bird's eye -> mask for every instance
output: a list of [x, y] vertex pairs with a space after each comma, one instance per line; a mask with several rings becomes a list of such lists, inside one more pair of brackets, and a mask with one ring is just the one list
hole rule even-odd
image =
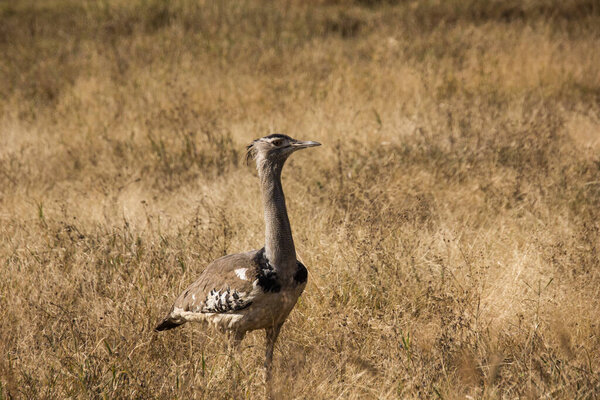
[[277, 147], [281, 145], [282, 143], [282, 141], [280, 140], [275, 140], [271, 142], [272, 144], [273, 145]]

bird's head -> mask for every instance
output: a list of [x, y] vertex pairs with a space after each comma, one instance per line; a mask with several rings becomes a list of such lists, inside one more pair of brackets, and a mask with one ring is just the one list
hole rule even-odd
[[314, 141], [300, 141], [283, 134], [272, 134], [267, 136], [257, 139], [247, 146], [247, 160], [252, 159], [256, 160], [257, 166], [259, 168], [265, 164], [282, 165], [289, 156], [289, 155], [298, 150], [321, 145]]

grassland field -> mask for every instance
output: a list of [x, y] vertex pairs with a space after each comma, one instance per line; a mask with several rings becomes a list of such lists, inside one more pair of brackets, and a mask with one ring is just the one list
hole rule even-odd
[[600, 4], [597, 0], [399, 0], [245, 1], [166, 0], [0, 0], [0, 399], [258, 399], [262, 397], [263, 333], [248, 334], [242, 349], [237, 392], [227, 382], [226, 338], [196, 324], [158, 335], [152, 330], [174, 299], [215, 257], [261, 247], [265, 236], [256, 170], [244, 162], [244, 148], [252, 139], [277, 131], [324, 145], [292, 156], [282, 177], [298, 255], [309, 271], [309, 284], [285, 326], [275, 353], [275, 389], [281, 399], [600, 399]]

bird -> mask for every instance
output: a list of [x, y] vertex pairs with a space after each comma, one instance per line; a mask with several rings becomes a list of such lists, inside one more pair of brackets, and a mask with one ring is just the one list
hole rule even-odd
[[276, 133], [252, 141], [247, 147], [246, 158], [255, 161], [261, 188], [265, 228], [265, 240], [263, 248], [236, 254], [227, 255], [210, 263], [200, 275], [198, 279], [180, 294], [164, 319], [155, 327], [156, 331], [170, 330], [188, 322], [204, 322], [229, 335], [229, 349], [235, 352], [247, 332], [265, 329], [265, 339], [264, 379], [267, 398], [272, 398], [271, 382], [274, 347], [283, 324], [306, 287], [308, 275], [307, 269], [297, 258], [281, 180], [282, 169], [289, 156], [296, 151], [321, 145], [314, 141], [301, 141], [284, 134]]

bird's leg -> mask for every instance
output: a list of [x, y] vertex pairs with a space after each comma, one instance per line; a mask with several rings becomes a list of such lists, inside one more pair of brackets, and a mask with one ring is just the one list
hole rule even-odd
[[268, 400], [273, 398], [272, 387], [272, 364], [273, 358], [274, 346], [279, 334], [282, 324], [279, 324], [266, 329], [266, 346], [265, 361], [264, 365], [265, 371], [264, 380], [265, 378], [265, 396]]
[[245, 334], [238, 332], [229, 332], [228, 337], [228, 360], [227, 364], [228, 372], [228, 378], [231, 384], [232, 395], [236, 396], [238, 379], [238, 367], [236, 358], [237, 352], [238, 354], [240, 344]]

